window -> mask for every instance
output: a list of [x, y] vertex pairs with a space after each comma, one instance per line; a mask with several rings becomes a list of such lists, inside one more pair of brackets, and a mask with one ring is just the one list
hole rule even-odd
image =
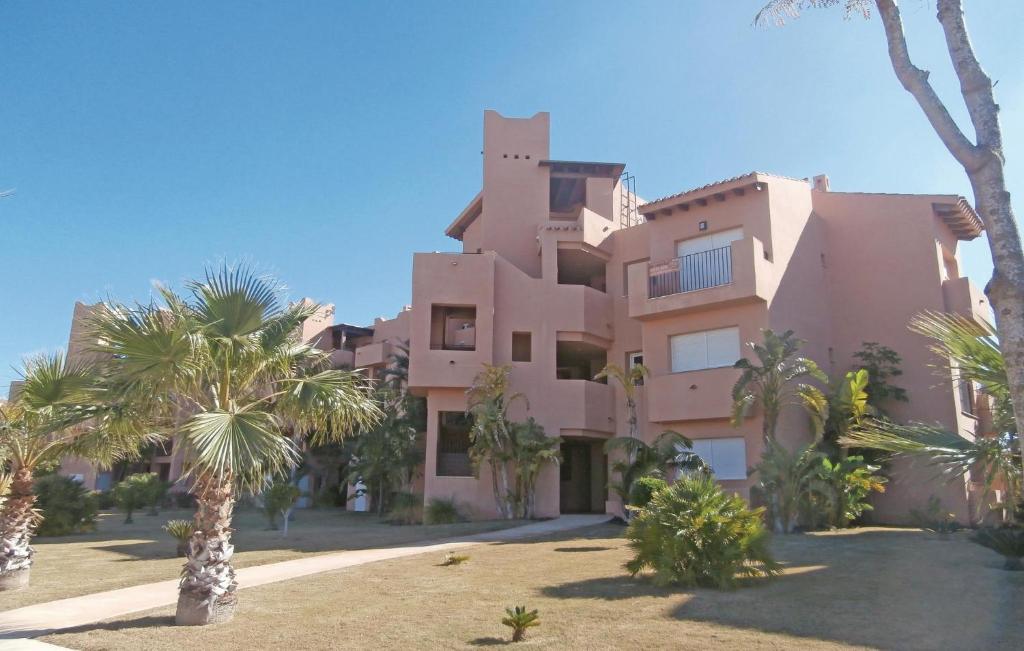
[[475, 330], [476, 310], [475, 306], [454, 306], [432, 305], [431, 314], [431, 332], [430, 345], [431, 349], [454, 350], [475, 350]]
[[532, 358], [532, 337], [530, 332], [512, 332], [512, 362], [530, 362]]
[[[636, 366], [643, 365], [643, 351], [636, 351], [626, 353], [626, 360], [627, 364], [626, 367], [627, 371], [631, 371]], [[637, 380], [637, 385], [643, 385], [644, 381], [642, 377]]]
[[438, 417], [437, 462], [436, 476], [473, 476], [469, 455], [470, 439], [471, 417], [463, 412], [439, 412]]
[[674, 336], [670, 337], [671, 365], [672, 373], [731, 366], [740, 358], [739, 332], [737, 327], [726, 328]]
[[975, 415], [976, 399], [973, 382], [961, 379], [958, 383], [959, 394], [960, 398], [960, 406], [961, 412], [970, 415]]
[[693, 439], [693, 451], [710, 466], [716, 478], [720, 480], [741, 480], [747, 478], [745, 440], [741, 437], [729, 438]]

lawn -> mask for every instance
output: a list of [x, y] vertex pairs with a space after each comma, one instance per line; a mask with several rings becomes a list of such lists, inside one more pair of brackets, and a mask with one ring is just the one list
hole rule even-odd
[[526, 648], [745, 648], [1024, 649], [1024, 631], [1018, 606], [1024, 598], [1024, 573], [1005, 573], [997, 555], [969, 542], [962, 533], [945, 540], [913, 530], [869, 529], [775, 538], [773, 546], [786, 567], [784, 576], [734, 591], [657, 589], [646, 579], [631, 579], [621, 568], [629, 553], [616, 525], [603, 526], [538, 541], [482, 545], [469, 549], [470, 561], [458, 566], [440, 567], [437, 553], [387, 561], [242, 591], [239, 612], [234, 621], [214, 628], [174, 628], [172, 607], [45, 637], [45, 641], [75, 649], [161, 649], [204, 648], [303, 649], [391, 648], [414, 649], [463, 648], [505, 644], [509, 634], [499, 621], [505, 607], [520, 603], [540, 610], [541, 626], [530, 630]]
[[[20, 591], [0, 594], [0, 611], [8, 609], [107, 590], [176, 578], [184, 560], [175, 557], [175, 542], [160, 528], [169, 519], [191, 519], [192, 511], [174, 510], [151, 516], [136, 512], [133, 524], [124, 524], [122, 514], [102, 513], [96, 532], [58, 538], [36, 538], [33, 545], [36, 550], [30, 587]], [[234, 520], [235, 566], [239, 568], [292, 559], [313, 554], [396, 545], [493, 530], [521, 523], [515, 522], [481, 522], [423, 526], [397, 526], [379, 522], [375, 515], [328, 508], [297, 511], [286, 539], [277, 531], [268, 530], [264, 516], [256, 510], [240, 510]]]

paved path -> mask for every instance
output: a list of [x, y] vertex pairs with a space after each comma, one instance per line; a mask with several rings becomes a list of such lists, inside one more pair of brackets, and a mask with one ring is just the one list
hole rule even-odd
[[[403, 546], [347, 551], [320, 555], [240, 569], [236, 572], [240, 588], [247, 588], [368, 563], [420, 554], [458, 549], [488, 542], [508, 542], [600, 524], [610, 519], [608, 515], [568, 515], [554, 519], [491, 532], [435, 541], [426, 541]], [[175, 579], [28, 606], [0, 613], [0, 640], [7, 639], [17, 644], [24, 640], [58, 630], [81, 626], [177, 603], [177, 579]], [[15, 647], [0, 641], [0, 650], [37, 647]]]

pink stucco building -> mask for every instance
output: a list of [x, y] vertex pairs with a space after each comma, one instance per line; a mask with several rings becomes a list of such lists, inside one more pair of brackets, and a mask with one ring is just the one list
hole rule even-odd
[[[746, 495], [753, 481], [746, 473], [761, 455], [760, 423], [757, 414], [738, 429], [730, 426], [730, 391], [738, 372], [731, 366], [763, 329], [792, 330], [808, 342], [802, 350], [834, 378], [850, 369], [863, 342], [879, 342], [903, 356], [901, 384], [911, 400], [890, 406], [894, 419], [938, 422], [969, 437], [985, 433], [985, 413], [974, 406], [973, 391], [937, 374], [925, 339], [907, 330], [908, 320], [924, 310], [957, 312], [976, 320], [990, 320], [985, 295], [958, 271], [957, 246], [980, 235], [983, 225], [962, 196], [831, 192], [827, 176], [804, 181], [755, 171], [647, 202], [636, 197], [623, 164], [552, 159], [549, 147], [549, 114], [514, 120], [489, 110], [484, 117], [482, 187], [445, 230], [462, 245], [460, 253], [419, 253], [414, 256], [411, 308], [366, 328], [334, 325], [332, 306], [302, 336], [337, 351], [338, 363], [380, 372], [396, 342], [410, 342], [410, 389], [427, 399], [428, 417], [422, 485], [424, 498], [453, 497], [477, 518], [496, 514], [487, 469], [474, 478], [467, 455], [466, 390], [483, 364], [511, 364], [513, 386], [529, 400], [515, 407], [517, 419], [532, 416], [549, 434], [563, 437], [563, 465], [546, 469], [539, 480], [537, 511], [542, 518], [569, 512], [618, 512], [621, 508], [607, 489], [609, 463], [602, 449], [607, 438], [627, 435], [624, 399], [618, 387], [592, 380], [605, 363], [646, 364], [651, 373], [639, 395], [640, 427], [648, 438], [670, 428], [691, 437], [724, 486]], [[900, 466], [886, 494], [876, 499], [876, 520], [899, 521], [934, 494], [965, 522], [978, 494], [969, 477], [949, 485], [930, 480], [933, 471]], [[810, 438], [805, 415], [793, 408], [782, 415], [781, 439], [791, 446]], [[172, 455], [157, 460], [173, 478], [181, 463]]]

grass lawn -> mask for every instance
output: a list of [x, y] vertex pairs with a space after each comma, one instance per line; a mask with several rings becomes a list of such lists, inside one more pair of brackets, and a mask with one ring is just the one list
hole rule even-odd
[[[175, 557], [175, 542], [161, 528], [169, 519], [190, 519], [193, 511], [168, 510], [155, 517], [136, 512], [133, 524], [123, 524], [123, 514], [104, 512], [94, 533], [56, 538], [35, 538], [33, 545], [36, 550], [29, 589], [0, 594], [0, 610], [135, 585], [177, 578], [184, 560]], [[318, 553], [389, 546], [492, 530], [520, 524], [516, 522], [481, 522], [423, 526], [396, 526], [379, 522], [373, 514], [348, 512], [338, 509], [298, 510], [285, 539], [280, 532], [268, 530], [264, 516], [256, 510], [240, 510], [234, 519], [235, 566], [239, 568], [287, 560]]]
[[1019, 605], [1024, 598], [1024, 573], [1005, 573], [999, 556], [967, 541], [962, 533], [943, 541], [917, 530], [869, 529], [775, 538], [774, 548], [787, 567], [785, 576], [734, 591], [658, 589], [645, 579], [631, 579], [621, 568], [629, 554], [617, 526], [604, 525], [539, 541], [478, 546], [467, 550], [471, 560], [459, 566], [441, 567], [438, 553], [386, 561], [241, 591], [239, 611], [233, 622], [212, 628], [173, 627], [173, 608], [165, 608], [42, 638], [48, 642], [76, 649], [148, 649], [217, 648], [231, 649], [464, 648], [505, 644], [510, 635], [500, 622], [504, 607], [520, 604], [539, 609], [542, 625], [529, 631], [526, 648], [746, 648], [1024, 649], [1024, 630]]

